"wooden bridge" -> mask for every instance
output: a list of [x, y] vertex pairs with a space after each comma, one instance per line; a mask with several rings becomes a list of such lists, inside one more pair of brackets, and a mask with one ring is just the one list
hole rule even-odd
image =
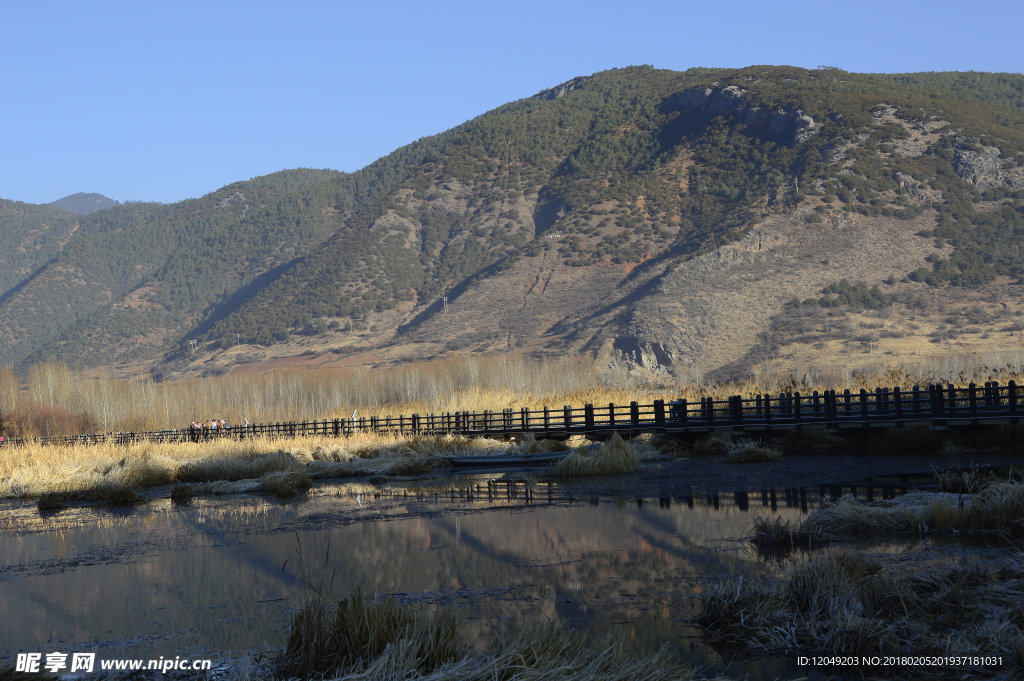
[[[437, 414], [298, 421], [207, 429], [192, 428], [37, 438], [29, 441], [41, 444], [63, 444], [202, 441], [214, 438], [289, 437], [318, 435], [339, 437], [368, 432], [402, 435], [432, 435], [453, 434], [474, 437], [510, 438], [525, 437], [564, 439], [577, 434], [601, 441], [616, 432], [625, 437], [648, 433], [684, 438], [721, 430], [758, 437], [799, 429], [822, 429], [833, 432], [910, 427], [921, 427], [938, 430], [1000, 426], [1021, 422], [1020, 391], [1013, 380], [1004, 385], [988, 381], [982, 386], [931, 385], [903, 390], [898, 387], [855, 392], [834, 390], [757, 395], [753, 397], [732, 396], [725, 399], [705, 397], [691, 403], [684, 399], [655, 400], [650, 404], [564, 406], [552, 408], [470, 412], [462, 411]], [[16, 445], [27, 441], [11, 438], [3, 444]]]

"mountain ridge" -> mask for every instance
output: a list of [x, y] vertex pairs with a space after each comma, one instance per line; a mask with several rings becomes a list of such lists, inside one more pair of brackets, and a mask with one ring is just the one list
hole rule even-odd
[[85, 215], [119, 205], [117, 201], [98, 193], [85, 193], [79, 192], [61, 198], [47, 204], [72, 213]]
[[[0, 315], [19, 322], [0, 331], [1, 361], [21, 365], [55, 359], [75, 365], [147, 368], [165, 375], [221, 373], [241, 364], [312, 354], [329, 363], [370, 354], [381, 362], [465, 352], [587, 353], [606, 364], [656, 376], [695, 374], [721, 378], [762, 370], [781, 355], [814, 359], [864, 345], [860, 324], [879, 325], [893, 336], [854, 362], [883, 361], [885, 351], [913, 357], [937, 348], [932, 335], [951, 332], [940, 311], [947, 300], [987, 310], [1022, 276], [1019, 235], [1024, 232], [1023, 76], [1012, 74], [864, 74], [765, 66], [673, 72], [634, 66], [581, 77], [497, 108], [452, 130], [413, 143], [352, 174], [297, 169], [229, 185], [198, 199], [167, 205], [135, 204], [77, 217], [36, 207], [0, 212], [0, 239], [19, 230], [52, 235], [35, 260], [15, 263], [21, 276], [0, 293]], [[890, 316], [906, 324], [866, 319], [864, 309], [828, 307], [821, 292], [844, 281], [857, 292], [880, 286]], [[777, 331], [799, 318], [805, 343], [796, 348]], [[1019, 305], [1007, 303], [993, 323], [1014, 326]], [[982, 331], [964, 336], [965, 348], [993, 347]], [[770, 294], [748, 296], [736, 276]]]

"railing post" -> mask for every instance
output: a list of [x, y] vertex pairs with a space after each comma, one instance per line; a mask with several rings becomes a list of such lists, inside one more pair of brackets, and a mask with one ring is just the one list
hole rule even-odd
[[765, 393], [763, 399], [763, 414], [765, 422], [770, 422], [772, 415], [772, 407], [771, 402], [770, 393]]
[[549, 430], [550, 426], [550, 414], [549, 407], [545, 405], [543, 408], [543, 424], [545, 431]]
[[968, 397], [969, 409], [972, 414], [977, 412], [977, 387], [974, 382], [970, 382], [968, 386]]
[[572, 425], [572, 420], [571, 409], [570, 405], [563, 405], [563, 423], [566, 430], [570, 429]]
[[659, 399], [654, 401], [653, 405], [654, 413], [654, 420], [656, 425], [664, 426], [665, 422], [665, 405], [664, 400]]
[[610, 402], [608, 406], [609, 414], [608, 423], [611, 427], [615, 425], [615, 407], [614, 403]]
[[638, 426], [640, 421], [639, 407], [638, 402], [634, 400], [630, 402], [630, 412], [631, 424], [634, 426]]
[[957, 407], [957, 398], [956, 389], [953, 384], [948, 384], [949, 410], [951, 413], [956, 411]]
[[812, 393], [812, 412], [816, 417], [820, 412], [820, 399], [819, 392], [815, 389]]
[[861, 415], [862, 419], [867, 420], [868, 416], [868, 393], [863, 387], [860, 391], [860, 399]]
[[594, 428], [595, 421], [594, 414], [594, 408], [592, 403], [588, 403], [584, 405], [584, 419], [585, 427], [589, 430]]
[[846, 414], [852, 413], [851, 393], [849, 389], [844, 389], [844, 410]]
[[1010, 380], [1007, 386], [1009, 410], [1011, 414], [1015, 414], [1017, 410], [1017, 394], [1015, 381]]
[[801, 417], [801, 397], [799, 391], [793, 393], [793, 414], [794, 420], [799, 421]]
[[521, 427], [524, 432], [529, 430], [530, 426], [529, 420], [529, 408], [523, 407], [520, 412], [521, 422]]

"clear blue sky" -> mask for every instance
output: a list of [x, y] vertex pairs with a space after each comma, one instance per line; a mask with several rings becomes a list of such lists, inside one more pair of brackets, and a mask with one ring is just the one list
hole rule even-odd
[[193, 2], [0, 0], [0, 197], [41, 204], [78, 191], [103, 193], [117, 200], [173, 201], [200, 196], [228, 183], [287, 168], [308, 167], [353, 171], [415, 139], [438, 133], [509, 101], [525, 97], [575, 76], [638, 63], [679, 70], [695, 66], [739, 67], [753, 64], [830, 65], [857, 72], [898, 72], [935, 70], [1024, 71], [1024, 50], [1019, 42], [1024, 20], [1022, 0], [976, 1], [859, 0], [855, 2], [642, 1], [390, 2], [216, 1]]

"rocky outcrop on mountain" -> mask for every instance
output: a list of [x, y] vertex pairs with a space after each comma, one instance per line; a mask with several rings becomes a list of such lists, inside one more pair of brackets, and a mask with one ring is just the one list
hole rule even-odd
[[1024, 188], [1024, 168], [1007, 168], [1005, 163], [1001, 156], [999, 149], [992, 147], [982, 147], [973, 149], [959, 146], [954, 149], [953, 165], [956, 171], [961, 178], [982, 190], [990, 189], [1004, 185], [1014, 189]]
[[916, 200], [930, 203], [942, 201], [943, 197], [942, 192], [938, 190], [932, 189], [908, 174], [901, 172], [896, 172], [894, 176], [900, 187], [912, 198]]
[[588, 81], [591, 77], [586, 77], [580, 76], [567, 81], [547, 90], [541, 91], [537, 96], [539, 99], [552, 100], [560, 98], [578, 88]]
[[798, 144], [804, 142], [817, 133], [814, 119], [806, 114], [800, 109], [768, 108], [752, 104], [745, 97], [748, 91], [736, 86], [693, 88], [685, 91], [672, 98], [672, 104], [682, 110], [694, 110], [713, 115], [726, 111], [730, 111], [743, 122], [769, 136], [788, 140], [790, 144]]

